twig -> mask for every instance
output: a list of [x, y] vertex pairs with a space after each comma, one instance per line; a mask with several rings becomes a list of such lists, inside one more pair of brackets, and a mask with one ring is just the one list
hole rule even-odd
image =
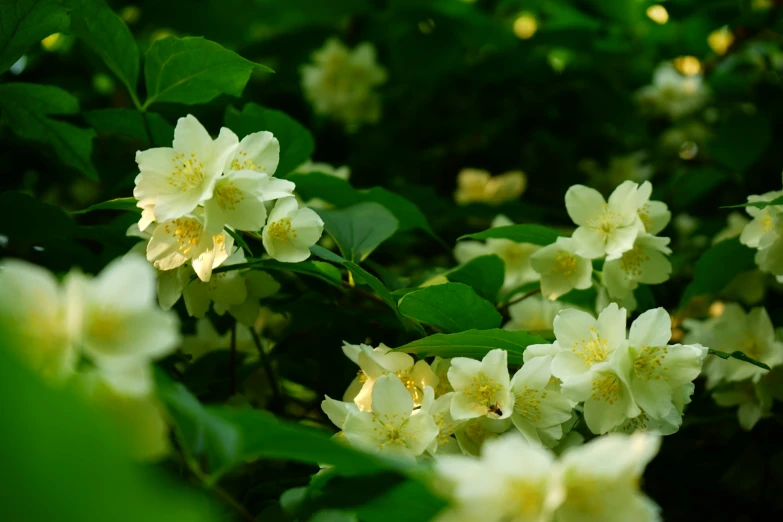
[[265, 351], [260, 336], [252, 326], [250, 329], [251, 335], [259, 352], [259, 359], [263, 367], [271, 388], [273, 397], [273, 401], [281, 406], [283, 405], [283, 396], [272, 367], [268, 355]]
[[230, 373], [229, 377], [230, 383], [230, 392], [232, 396], [237, 392], [236, 360], [236, 346], [237, 324], [236, 318], [232, 325], [230, 336], [230, 354], [229, 359]]
[[342, 280], [341, 286], [347, 289], [354, 291], [371, 300], [385, 305], [385, 301], [378, 296], [362, 289], [357, 286], [353, 286], [348, 282]]
[[214, 492], [227, 505], [233, 509], [245, 520], [249, 522], [256, 522], [256, 518], [241, 504], [235, 499], [225, 490], [216, 484], [213, 484], [209, 478], [199, 469], [197, 465], [190, 465], [189, 467], [192, 472], [201, 483], [202, 487]]
[[541, 288], [539, 287], [534, 289], [504, 303], [504, 304], [497, 306], [498, 311], [505, 312], [510, 306], [519, 302], [531, 296], [541, 292]]

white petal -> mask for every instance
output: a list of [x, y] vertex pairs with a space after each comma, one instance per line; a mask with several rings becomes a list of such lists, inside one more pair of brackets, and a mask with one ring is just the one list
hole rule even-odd
[[383, 375], [375, 381], [372, 393], [372, 403], [373, 411], [382, 419], [385, 424], [392, 423], [396, 423], [408, 418], [413, 410], [413, 401], [408, 391], [400, 379], [392, 375]]
[[178, 119], [174, 134], [173, 148], [182, 153], [189, 155], [193, 153], [199, 156], [204, 156], [205, 152], [211, 150], [212, 140], [209, 134], [200, 122], [193, 115], [189, 115]]
[[629, 339], [632, 346], [637, 347], [645, 346], [652, 347], [666, 346], [671, 338], [671, 320], [667, 311], [660, 307], [642, 313], [632, 324], [630, 328]]
[[581, 185], [574, 185], [569, 188], [565, 196], [565, 202], [567, 211], [572, 220], [578, 225], [585, 225], [588, 219], [602, 212], [606, 202], [603, 197], [597, 190]]
[[134, 310], [149, 308], [155, 302], [156, 284], [155, 272], [150, 263], [141, 256], [125, 256], [116, 259], [107, 265], [94, 281], [93, 294], [98, 302], [108, 304], [115, 309]]

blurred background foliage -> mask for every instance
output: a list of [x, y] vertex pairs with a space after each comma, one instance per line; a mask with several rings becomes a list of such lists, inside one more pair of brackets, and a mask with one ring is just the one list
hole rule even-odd
[[[660, 3], [641, 0], [150, 0], [107, 2], [131, 30], [142, 55], [152, 43], [168, 36], [202, 36], [276, 72], [254, 71], [241, 99], [224, 95], [202, 105], [156, 104], [150, 126], [153, 145], [168, 144], [177, 118], [191, 112], [212, 130], [250, 101], [286, 113], [306, 127], [315, 139], [314, 161], [350, 166], [353, 188], [384, 187], [416, 204], [445, 245], [453, 245], [458, 236], [487, 228], [497, 213], [516, 221], [569, 227], [562, 196], [576, 182], [594, 186], [607, 194], [624, 179], [651, 179], [656, 198], [667, 202], [675, 217], [666, 234], [673, 238], [675, 273], [668, 284], [652, 287], [647, 304], [676, 309], [695, 262], [717, 232], [727, 227], [725, 206], [744, 202], [745, 196], [779, 188], [783, 157], [783, 96], [783, 24], [779, 0], [670, 0]], [[138, 126], [118, 127], [108, 109], [134, 109], [133, 99], [101, 59], [65, 29], [45, 38], [0, 77], [0, 84], [23, 82], [55, 85], [75, 96], [80, 108], [54, 118], [87, 130], [89, 165], [64, 164], [49, 146], [23, 138], [7, 100], [0, 129], [0, 193], [1, 255], [26, 258], [61, 273], [76, 264], [93, 273], [135, 244], [123, 235], [136, 216], [103, 212], [72, 218], [67, 213], [98, 202], [131, 195], [136, 169], [133, 153], [152, 144]], [[662, 507], [667, 520], [755, 520], [783, 510], [783, 415], [780, 411], [748, 433], [739, 430], [733, 411], [720, 409], [698, 388], [681, 432], [668, 438], [646, 476], [645, 489]], [[322, 395], [340, 396], [356, 370], [337, 351], [342, 341], [405, 342], [389, 310], [371, 306], [373, 321], [366, 321], [367, 301], [335, 296], [325, 284], [282, 276], [283, 290], [268, 306], [290, 320], [277, 326], [271, 318], [268, 333], [276, 342], [274, 360], [293, 400], [283, 405], [268, 397], [268, 383], [248, 380], [273, 413], [294, 418], [316, 417]], [[383, 114], [380, 121], [352, 132], [313, 111], [303, 95], [299, 70], [330, 36], [350, 46], [371, 41], [389, 80], [380, 88]], [[397, 233], [374, 253], [368, 266], [394, 291], [431, 277], [434, 269], [454, 266], [451, 250], [418, 229]], [[225, 479], [227, 489], [267, 520], [285, 519], [276, 501], [285, 490], [306, 485], [314, 467], [270, 461]], [[682, 75], [702, 75], [711, 95], [701, 109], [677, 118], [647, 114], [635, 94], [651, 82], [657, 65], [671, 60]], [[522, 197], [498, 204], [454, 205], [458, 173], [467, 166], [492, 172], [524, 171], [527, 186]], [[188, 369], [182, 380], [206, 404], [227, 401], [233, 393], [218, 375], [226, 363], [225, 350]], [[779, 290], [768, 294], [767, 307], [776, 325], [783, 325]], [[16, 387], [3, 390], [4, 412], [19, 409]], [[221, 334], [228, 329], [227, 319], [213, 317]], [[30, 415], [46, 402], [43, 398], [30, 406]], [[4, 450], [18, 439], [0, 439]]]

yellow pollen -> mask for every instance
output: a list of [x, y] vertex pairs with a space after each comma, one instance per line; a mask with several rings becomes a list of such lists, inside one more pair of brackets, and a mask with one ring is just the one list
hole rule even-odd
[[378, 450], [382, 450], [387, 446], [393, 445], [408, 447], [406, 434], [403, 429], [407, 423], [408, 419], [400, 419], [397, 413], [391, 415], [387, 414], [381, 415], [377, 413], [373, 413], [374, 424], [373, 431], [374, 438], [378, 444]]
[[608, 341], [600, 336], [595, 328], [591, 326], [590, 329], [591, 337], [588, 339], [584, 339], [574, 342], [571, 348], [572, 352], [583, 360], [587, 366], [592, 366], [592, 364], [604, 361], [608, 355]]
[[102, 310], [94, 312], [93, 316], [88, 319], [86, 330], [88, 336], [93, 339], [104, 343], [115, 342], [126, 338], [128, 333], [124, 327], [120, 316], [115, 312], [111, 310]]
[[555, 274], [560, 274], [565, 277], [572, 275], [576, 271], [577, 263], [575, 255], [565, 251], [561, 251], [556, 254], [554, 263], [550, 271]]
[[620, 222], [621, 218], [619, 214], [610, 210], [608, 204], [605, 203], [601, 212], [601, 213], [588, 219], [586, 224], [587, 228], [593, 229], [599, 232], [605, 239], [607, 235], [620, 226]]
[[638, 379], [646, 382], [652, 379], [657, 380], [662, 379], [667, 382], [669, 378], [661, 374], [661, 371], [667, 371], [668, 367], [663, 366], [668, 352], [668, 347], [652, 347], [642, 346], [633, 361], [634, 373]]
[[605, 375], [594, 380], [592, 384], [592, 394], [591, 398], [596, 401], [605, 400], [611, 405], [619, 399], [620, 387], [619, 378], [614, 375]]
[[746, 332], [747, 337], [743, 342], [740, 349], [743, 353], [749, 357], [756, 359], [760, 358], [762, 354], [761, 346], [751, 334], [750, 332]]
[[167, 234], [175, 238], [179, 246], [179, 250], [183, 255], [187, 255], [191, 251], [193, 246], [198, 245], [203, 234], [203, 226], [197, 219], [193, 218], [184, 217], [175, 219], [170, 222], [163, 224], [164, 229]]
[[653, 228], [654, 224], [653, 220], [650, 216], [650, 207], [649, 203], [645, 203], [638, 211], [638, 215], [644, 226], [646, 231], [649, 232]]
[[204, 178], [203, 162], [198, 161], [194, 153], [190, 153], [191, 158], [187, 158], [183, 152], [171, 158], [174, 163], [174, 169], [168, 178], [168, 184], [180, 191], [185, 192], [201, 184]]
[[402, 370], [397, 372], [396, 371], [396, 376], [402, 381], [406, 388], [410, 393], [415, 405], [420, 405], [423, 398], [422, 394], [417, 386], [415, 381], [411, 378], [409, 370]]
[[510, 504], [508, 507], [508, 513], [515, 515], [515, 520], [518, 519], [518, 515], [523, 515], [522, 520], [534, 520], [538, 518], [544, 503], [544, 495], [542, 491], [542, 485], [531, 480], [518, 479], [510, 481], [508, 485], [509, 491], [508, 497]]
[[633, 276], [637, 277], [641, 275], [643, 263], [650, 260], [650, 258], [638, 245], [623, 254], [620, 260], [620, 266], [627, 276]]
[[[271, 223], [267, 226], [269, 230], [269, 235], [275, 240], [283, 242], [287, 242], [289, 237], [289, 233], [292, 232], [291, 227], [291, 222], [287, 217], [278, 221]], [[296, 238], [296, 233], [294, 230], [292, 236]]]
[[480, 372], [473, 377], [473, 381], [464, 391], [465, 395], [469, 398], [477, 402], [481, 405], [487, 408], [488, 413], [496, 409], [496, 401], [495, 396], [502, 388], [501, 384], [496, 383], [483, 372]]
[[264, 171], [268, 170], [266, 168], [253, 162], [253, 160], [247, 158], [247, 151], [240, 151], [232, 161], [231, 164], [231, 170], [245, 170]]
[[525, 385], [522, 391], [515, 393], [516, 399], [514, 406], [514, 411], [524, 417], [529, 421], [534, 423], [541, 419], [542, 415], [540, 409], [542, 400], [546, 398], [547, 394], [547, 390], [542, 390], [532, 389]]
[[451, 440], [451, 436], [456, 429], [456, 425], [445, 421], [445, 410], [433, 415], [433, 419], [440, 430], [436, 439], [438, 445], [442, 446], [446, 444]]
[[218, 185], [215, 190], [215, 196], [219, 204], [224, 208], [230, 210], [235, 210], [237, 205], [245, 199], [244, 193], [235, 186], [231, 181], [227, 181]]
[[760, 221], [762, 226], [762, 231], [766, 233], [773, 229], [773, 221], [766, 210], [764, 212], [764, 216], [762, 217]]

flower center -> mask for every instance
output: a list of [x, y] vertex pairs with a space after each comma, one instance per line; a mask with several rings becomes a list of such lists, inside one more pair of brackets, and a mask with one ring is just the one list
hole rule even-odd
[[576, 271], [577, 263], [575, 255], [565, 251], [561, 251], [556, 254], [551, 270], [552, 273], [561, 275], [567, 277], [571, 275]]
[[230, 181], [223, 182], [215, 190], [215, 195], [221, 207], [231, 210], [235, 210], [237, 204], [241, 203], [245, 198], [244, 193], [240, 190]]
[[403, 446], [407, 447], [406, 438], [404, 427], [408, 420], [399, 419], [399, 414], [395, 413], [391, 415], [387, 414], [380, 415], [376, 413], [373, 413], [374, 420], [376, 421], [373, 430], [375, 437], [378, 442], [378, 449], [380, 450], [390, 445]]
[[508, 486], [510, 504], [507, 512], [514, 515], [515, 520], [520, 518], [519, 515], [522, 515], [521, 519], [526, 520], [535, 520], [539, 514], [544, 501], [541, 484], [530, 480], [518, 479], [511, 480]]
[[488, 413], [497, 409], [497, 404], [495, 400], [495, 396], [503, 387], [497, 383], [480, 371], [477, 375], [473, 376], [473, 381], [469, 387], [464, 392], [467, 397], [472, 399], [488, 409]]
[[754, 338], [747, 334], [748, 338], [744, 340], [740, 349], [744, 353], [749, 357], [756, 359], [759, 359], [761, 355], [761, 347], [759, 343]]
[[634, 359], [633, 363], [634, 373], [638, 379], [646, 382], [652, 379], [656, 380], [661, 379], [668, 382], [668, 377], [661, 375], [661, 371], [668, 371], [668, 367], [663, 366], [663, 362], [668, 353], [668, 347], [650, 347], [642, 346]]
[[571, 351], [583, 360], [588, 367], [595, 363], [604, 361], [608, 354], [608, 341], [600, 337], [595, 327], [590, 326], [591, 338], [574, 342]]
[[619, 378], [615, 375], [605, 375], [594, 380], [592, 384], [592, 394], [591, 398], [596, 401], [605, 400], [611, 405], [619, 399], [620, 387]]
[[531, 422], [536, 423], [542, 416], [540, 409], [541, 401], [547, 397], [547, 392], [543, 390], [532, 389], [525, 385], [522, 391], [515, 394], [516, 399], [514, 407], [514, 411], [524, 417]]
[[183, 255], [187, 255], [192, 249], [192, 247], [198, 244], [203, 234], [203, 227], [197, 219], [184, 217], [175, 219], [170, 222], [163, 224], [164, 229], [167, 234], [174, 237], [179, 245], [179, 250]]
[[203, 163], [196, 157], [195, 153], [191, 153], [187, 159], [185, 153], [180, 153], [172, 158], [174, 165], [174, 169], [168, 178], [169, 184], [176, 189], [184, 192], [201, 184], [204, 178]]
[[231, 161], [231, 170], [243, 170], [266, 171], [266, 168], [254, 163], [252, 160], [247, 158], [247, 151], [241, 151], [236, 154], [235, 158]]
[[601, 213], [588, 219], [586, 226], [596, 230], [604, 236], [604, 238], [615, 229], [619, 227], [620, 223], [621, 217], [617, 212], [610, 210], [608, 204], [605, 203], [601, 212]]
[[[269, 235], [274, 239], [281, 242], [287, 242], [291, 228], [291, 221], [287, 218], [268, 224], [269, 231]], [[296, 239], [296, 233], [294, 230], [292, 236]]]
[[456, 425], [445, 420], [446, 411], [441, 411], [433, 415], [433, 419], [438, 427], [439, 431], [436, 440], [439, 447], [445, 445], [452, 440], [450, 436], [455, 432]]
[[118, 341], [125, 338], [128, 331], [124, 328], [122, 319], [119, 314], [111, 310], [101, 310], [95, 312], [89, 320], [86, 329], [88, 338], [96, 341], [109, 344], [114, 341]]
[[620, 260], [620, 266], [627, 276], [640, 276], [642, 272], [642, 264], [651, 258], [637, 245], [627, 252], [623, 254]]
[[645, 231], [649, 232], [653, 228], [654, 224], [653, 220], [650, 216], [650, 207], [649, 203], [645, 203], [638, 211], [638, 215], [643, 224], [645, 228]]
[[766, 233], [773, 229], [773, 221], [768, 212], [764, 210], [764, 215], [761, 219], [760, 221], [762, 226], [762, 231]]
[[403, 383], [410, 394], [413, 400], [415, 405], [420, 405], [423, 397], [421, 392], [417, 386], [416, 383], [410, 375], [409, 370], [402, 370], [395, 373], [395, 374]]

